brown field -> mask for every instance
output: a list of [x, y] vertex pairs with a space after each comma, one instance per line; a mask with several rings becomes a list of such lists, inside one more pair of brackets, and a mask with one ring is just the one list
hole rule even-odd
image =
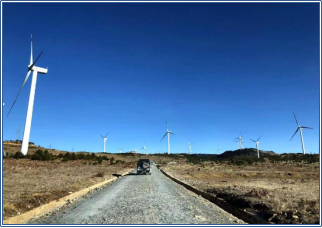
[[[41, 205], [102, 181], [111, 178], [114, 173], [119, 174], [136, 167], [136, 161], [141, 158], [148, 158], [155, 161], [167, 172], [177, 178], [203, 191], [224, 199], [231, 204], [264, 218], [273, 223], [294, 224], [314, 224], [319, 223], [319, 162], [311, 163], [299, 157], [296, 161], [291, 159], [275, 162], [265, 158], [262, 163], [233, 163], [213, 157], [208, 158], [202, 161], [200, 157], [177, 155], [157, 155], [96, 153], [96, 156], [104, 156], [124, 162], [111, 165], [109, 161], [104, 161], [100, 164], [94, 161], [88, 160], [63, 161], [59, 159], [47, 161], [36, 161], [28, 159], [19, 159], [7, 158], [3, 159], [3, 209], [4, 219], [25, 212]], [[12, 155], [20, 149], [20, 144], [4, 142], [2, 149]], [[46, 149], [38, 146], [30, 146], [28, 153], [32, 154], [38, 149]], [[57, 155], [67, 151], [49, 150], [51, 154]], [[195, 164], [189, 163], [192, 158], [199, 161]], [[239, 159], [230, 158], [235, 162]]]
[[120, 174], [134, 168], [134, 163], [130, 163], [111, 165], [107, 161], [103, 161], [102, 164], [93, 165], [90, 161], [79, 160], [73, 161], [62, 162], [58, 160], [48, 161], [34, 161], [26, 159], [13, 159], [9, 158], [3, 160], [3, 213], [4, 219], [18, 215], [46, 203], [63, 197], [69, 194], [103, 181], [112, 177], [112, 174]]
[[183, 181], [208, 193], [224, 199], [230, 203], [243, 209], [257, 214], [273, 223], [296, 224], [312, 224], [319, 223], [319, 164], [312, 164], [281, 162], [273, 163], [268, 161], [251, 165], [247, 165], [239, 166], [226, 163], [204, 162], [200, 164], [188, 164], [179, 162], [161, 166], [164, 170], [178, 179]]
[[[148, 158], [156, 161], [160, 163], [166, 163], [170, 159], [157, 156], [135, 154], [124, 154], [96, 153], [96, 156], [105, 156], [110, 159], [113, 157], [115, 161], [119, 160], [124, 162], [111, 165], [109, 161], [102, 161], [101, 165], [98, 162], [89, 160], [76, 160], [63, 162], [62, 159], [58, 159], [47, 161], [38, 161], [27, 159], [23, 159], [3, 158], [3, 213], [4, 219], [15, 216], [28, 211], [34, 208], [49, 202], [63, 197], [69, 194], [111, 178], [115, 174], [121, 174], [136, 167], [136, 161], [141, 158]], [[9, 156], [13, 155], [20, 150], [21, 144], [5, 141], [3, 144], [3, 151], [8, 152]], [[63, 151], [45, 148], [34, 145], [29, 145], [28, 154], [33, 154], [39, 149], [45, 150], [46, 149], [52, 154], [57, 156], [61, 153], [65, 153], [68, 151]]]

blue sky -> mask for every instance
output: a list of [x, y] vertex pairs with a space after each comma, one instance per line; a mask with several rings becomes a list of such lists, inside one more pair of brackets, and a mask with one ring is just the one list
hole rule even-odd
[[193, 142], [193, 152], [214, 153], [219, 144], [223, 151], [237, 149], [237, 144], [233, 140], [242, 132], [245, 147], [256, 147], [250, 139], [257, 139], [261, 134], [260, 149], [278, 152], [301, 152], [300, 135], [289, 141], [297, 127], [292, 112], [296, 114], [300, 124], [315, 128], [303, 132], [307, 152], [319, 152], [319, 3], [313, 3], [77, 3], [3, 3], [3, 68], [2, 72], [3, 110], [3, 140], [17, 139], [16, 130], [20, 126], [22, 139], [31, 81], [30, 77], [9, 117], [6, 116], [25, 76], [30, 56], [30, 31], [33, 31], [35, 57], [43, 50], [43, 55], [36, 65], [49, 68], [48, 75], [38, 75], [30, 141], [42, 146], [65, 150], [101, 152], [103, 142], [99, 134], [110, 132], [107, 144], [107, 151], [115, 153], [120, 146], [125, 151], [142, 148], [146, 141], [147, 152], [164, 152], [168, 149], [166, 140], [159, 142], [166, 130], [165, 120], [169, 121], [169, 128], [175, 135], [171, 137], [171, 153], [188, 152], [188, 141]]

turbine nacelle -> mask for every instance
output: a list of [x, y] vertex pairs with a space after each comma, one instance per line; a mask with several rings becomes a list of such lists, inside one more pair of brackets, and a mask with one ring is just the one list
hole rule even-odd
[[48, 69], [46, 68], [39, 67], [30, 65], [28, 66], [28, 70], [35, 71], [36, 71], [41, 74], [47, 74], [48, 73]]

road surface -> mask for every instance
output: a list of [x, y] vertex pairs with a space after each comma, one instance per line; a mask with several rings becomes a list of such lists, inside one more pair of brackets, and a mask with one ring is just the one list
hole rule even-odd
[[50, 215], [30, 222], [33, 224], [234, 224], [243, 222], [225, 211], [174, 182], [164, 175], [154, 166], [152, 170], [152, 175], [136, 175], [135, 171], [119, 179], [110, 185], [69, 206]]

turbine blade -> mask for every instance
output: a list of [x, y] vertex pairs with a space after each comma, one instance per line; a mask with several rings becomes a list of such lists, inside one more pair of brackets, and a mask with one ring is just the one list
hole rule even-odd
[[299, 124], [296, 117], [294, 111], [293, 113], [294, 117], [298, 126], [299, 126]]
[[106, 138], [107, 136], [109, 133], [109, 132], [105, 135]]
[[259, 138], [260, 139], [262, 135], [258, 138], [257, 142], [258, 140], [259, 142]]
[[33, 49], [32, 44], [33, 40], [32, 35], [32, 31], [31, 34], [31, 54], [30, 61], [30, 65], [32, 65], [33, 61]]
[[161, 142], [167, 134], [167, 132], [166, 132], [162, 139], [159, 141]]
[[21, 91], [28, 79], [31, 72], [30, 69], [27, 73], [27, 74], [24, 80], [22, 86], [21, 84], [20, 90], [19, 90], [15, 100], [14, 101], [7, 115], [7, 117], [8, 117], [12, 109], [15, 104], [18, 97]]
[[299, 128], [298, 127], [294, 134], [290, 140], [291, 142], [292, 139], [298, 131]]
[[42, 51], [37, 58], [32, 64], [33, 65], [29, 66], [28, 70], [31, 70], [32, 68], [36, 63], [39, 59], [43, 52], [44, 51]]
[[312, 129], [314, 128], [306, 127], [301, 126], [301, 128]]
[[174, 133], [170, 132], [168, 133], [175, 135]]
[[250, 138], [251, 141], [256, 142], [255, 140], [251, 139]]
[[103, 138], [104, 138], [101, 134], [99, 135]]

